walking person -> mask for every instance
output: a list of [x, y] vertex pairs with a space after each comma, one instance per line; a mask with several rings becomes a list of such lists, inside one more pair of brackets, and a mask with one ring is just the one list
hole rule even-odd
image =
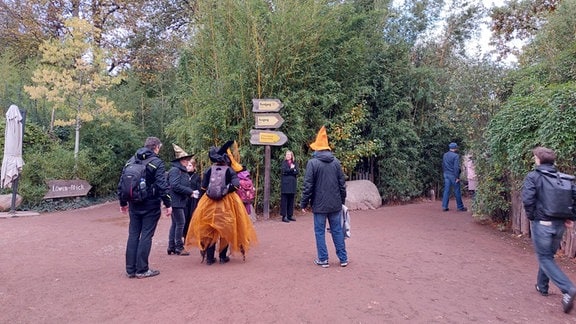
[[183, 235], [186, 221], [186, 214], [188, 205], [193, 198], [199, 196], [199, 190], [193, 188], [192, 177], [188, 172], [189, 164], [192, 164], [193, 156], [187, 153], [177, 145], [173, 144], [175, 154], [175, 158], [171, 163], [172, 167], [169, 171], [168, 176], [168, 182], [170, 186], [170, 195], [172, 202], [171, 226], [169, 230], [169, 236], [167, 252], [169, 256], [173, 254], [177, 255], [186, 256], [191, 254], [184, 249]]
[[453, 142], [449, 144], [449, 151], [443, 154], [443, 167], [444, 187], [442, 205], [442, 211], [449, 211], [448, 207], [451, 187], [453, 189], [458, 211], [467, 211], [467, 209], [462, 202], [460, 179], [461, 170], [460, 165], [460, 157], [458, 153], [458, 145]]
[[281, 165], [281, 206], [280, 213], [282, 216], [282, 221], [285, 222], [296, 221], [293, 214], [295, 197], [297, 185], [297, 177], [299, 170], [292, 151], [288, 150], [285, 154], [285, 158]]
[[476, 190], [478, 182], [475, 168], [474, 155], [470, 153], [464, 156], [464, 166], [467, 180], [468, 192], [473, 202], [476, 194]]
[[119, 185], [118, 195], [120, 203], [120, 211], [125, 214], [129, 213], [130, 220], [129, 225], [129, 232], [126, 250], [126, 274], [128, 278], [145, 278], [158, 275], [160, 271], [149, 268], [149, 256], [156, 227], [161, 215], [161, 201], [166, 209], [166, 217], [170, 216], [172, 212], [171, 201], [168, 191], [168, 184], [165, 177], [165, 169], [164, 162], [157, 156], [162, 146], [161, 141], [155, 137], [148, 137], [143, 147], [137, 150], [134, 156], [127, 162], [123, 171], [124, 175], [129, 165], [143, 164], [145, 168], [142, 179], [138, 179], [145, 190], [146, 197], [143, 201], [131, 200], [126, 193], [126, 181], [122, 175]]
[[341, 267], [348, 266], [348, 260], [343, 229], [341, 224], [342, 214], [342, 208], [345, 202], [346, 194], [345, 177], [339, 160], [332, 154], [327, 135], [326, 129], [323, 125], [317, 135], [315, 142], [310, 144], [310, 148], [315, 151], [313, 157], [307, 162], [304, 179], [301, 203], [302, 212], [306, 212], [305, 208], [310, 204], [314, 217], [314, 229], [317, 252], [317, 257], [314, 261], [315, 264], [324, 268], [329, 268], [329, 257], [325, 239], [326, 227], [326, 219], [328, 221], [332, 238]]
[[[543, 207], [549, 204], [544, 200], [550, 195], [545, 195], [541, 192], [544, 173], [550, 173], [554, 175], [558, 172], [554, 165], [556, 157], [554, 150], [543, 147], [537, 147], [532, 151], [536, 166], [534, 171], [529, 172], [524, 181], [522, 191], [522, 199], [526, 213], [531, 225], [531, 235], [539, 265], [535, 288], [543, 297], [548, 295], [550, 279], [562, 291], [562, 305], [564, 313], [568, 313], [572, 310], [576, 293], [576, 287], [555, 262], [554, 258], [567, 227], [572, 229], [575, 216], [571, 212], [571, 217], [567, 218], [552, 217], [546, 214]], [[572, 184], [572, 200], [576, 199], [576, 187]], [[555, 200], [548, 203], [556, 204], [560, 202]], [[574, 210], [572, 205], [566, 208]]]

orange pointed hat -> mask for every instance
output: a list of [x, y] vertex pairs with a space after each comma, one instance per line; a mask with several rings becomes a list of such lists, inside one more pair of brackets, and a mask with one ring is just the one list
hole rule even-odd
[[322, 126], [317, 135], [315, 142], [314, 142], [310, 144], [310, 148], [314, 150], [315, 151], [327, 150], [331, 150], [331, 149], [328, 143], [328, 138], [325, 126]]

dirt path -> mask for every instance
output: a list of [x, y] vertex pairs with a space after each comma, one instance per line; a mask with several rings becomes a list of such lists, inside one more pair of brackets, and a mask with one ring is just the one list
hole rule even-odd
[[[150, 259], [152, 267], [161, 271], [159, 276], [146, 279], [127, 279], [124, 275], [124, 256], [128, 219], [117, 211], [117, 204], [111, 203], [80, 210], [0, 220], [0, 323], [167, 323], [172, 322], [217, 323], [567, 323], [576, 323], [576, 311], [569, 315], [562, 313], [559, 290], [553, 285], [550, 297], [541, 297], [534, 289], [537, 264], [529, 242], [475, 223], [469, 212], [442, 212], [438, 201], [352, 213], [352, 238], [346, 241], [351, 264], [345, 268], [338, 267], [332, 243], [328, 240], [331, 268], [323, 269], [314, 265], [315, 251], [311, 214], [297, 215], [297, 222], [286, 224], [276, 219], [255, 222], [260, 242], [242, 263], [240, 256], [233, 256], [230, 264], [201, 265], [197, 249], [191, 256], [167, 256], [166, 251], [169, 219], [161, 218]], [[562, 260], [571, 279], [576, 280], [573, 260]]]

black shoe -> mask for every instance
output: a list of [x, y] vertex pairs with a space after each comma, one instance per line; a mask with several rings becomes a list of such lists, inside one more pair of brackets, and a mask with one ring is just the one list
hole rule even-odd
[[287, 217], [283, 217], [282, 220], [284, 222], [289, 223], [290, 222], [288, 218]]
[[185, 250], [181, 250], [179, 251], [175, 251], [175, 254], [182, 256], [187, 256], [191, 254], [187, 251]]
[[441, 210], [445, 212], [449, 211], [449, 208], [444, 208]]
[[546, 296], [550, 295], [548, 293], [548, 291], [541, 290], [538, 285], [537, 283], [535, 286], [536, 291], [542, 295], [542, 296]]
[[173, 249], [168, 249], [167, 252], [168, 255], [176, 254], [176, 251]]
[[574, 298], [576, 294], [576, 291], [569, 293], [564, 293], [562, 298], [562, 302], [563, 310], [565, 313], [570, 313], [574, 305]]
[[296, 221], [296, 219], [292, 217], [291, 217], [286, 218], [290, 221]]
[[466, 207], [462, 207], [464, 208], [459, 208], [458, 211], [464, 212], [468, 210]]
[[209, 259], [210, 258], [206, 259], [206, 263], [207, 265], [211, 265], [215, 263], [216, 261], [216, 259], [215, 258]]
[[132, 278], [136, 278], [136, 274], [134, 273], [126, 273], [126, 277], [132, 279]]
[[222, 256], [219, 261], [221, 263], [219, 264], [224, 264], [230, 261], [230, 257], [227, 256], [225, 257], [222, 258]]
[[156, 276], [160, 274], [160, 271], [156, 270], [149, 269], [149, 270], [143, 273], [138, 273], [134, 276], [139, 279], [151, 277]]

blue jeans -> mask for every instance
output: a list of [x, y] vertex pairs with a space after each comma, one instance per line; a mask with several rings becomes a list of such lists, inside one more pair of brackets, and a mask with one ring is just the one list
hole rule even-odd
[[328, 254], [325, 237], [326, 229], [326, 219], [328, 219], [330, 230], [337, 255], [341, 263], [342, 262], [347, 262], [348, 260], [345, 246], [344, 235], [341, 223], [341, 211], [331, 213], [314, 213], [314, 228], [318, 260], [323, 261], [328, 260]]
[[451, 187], [455, 188], [454, 189], [454, 194], [456, 201], [457, 209], [463, 209], [464, 207], [462, 200], [460, 184], [460, 181], [456, 182], [456, 178], [451, 175], [444, 174], [444, 187], [442, 203], [442, 209], [448, 209], [449, 200]]
[[186, 220], [185, 213], [185, 208], [173, 208], [171, 218], [172, 221], [169, 233], [168, 249], [179, 252], [184, 249], [183, 239], [182, 238], [184, 233], [183, 232], [185, 225]]
[[539, 264], [539, 268], [537, 276], [537, 284], [541, 291], [548, 291], [550, 279], [560, 289], [562, 293], [569, 293], [575, 291], [574, 285], [566, 275], [562, 271], [556, 263], [554, 257], [560, 245], [564, 233], [566, 229], [563, 220], [553, 220], [549, 226], [541, 224], [540, 221], [531, 221], [532, 239]]
[[159, 203], [153, 207], [144, 205], [144, 208], [134, 208], [131, 205], [129, 211], [130, 216], [129, 231], [126, 252], [126, 271], [128, 274], [143, 273], [149, 270], [148, 260], [151, 249], [152, 239], [156, 229], [158, 221], [161, 215], [161, 211]]

